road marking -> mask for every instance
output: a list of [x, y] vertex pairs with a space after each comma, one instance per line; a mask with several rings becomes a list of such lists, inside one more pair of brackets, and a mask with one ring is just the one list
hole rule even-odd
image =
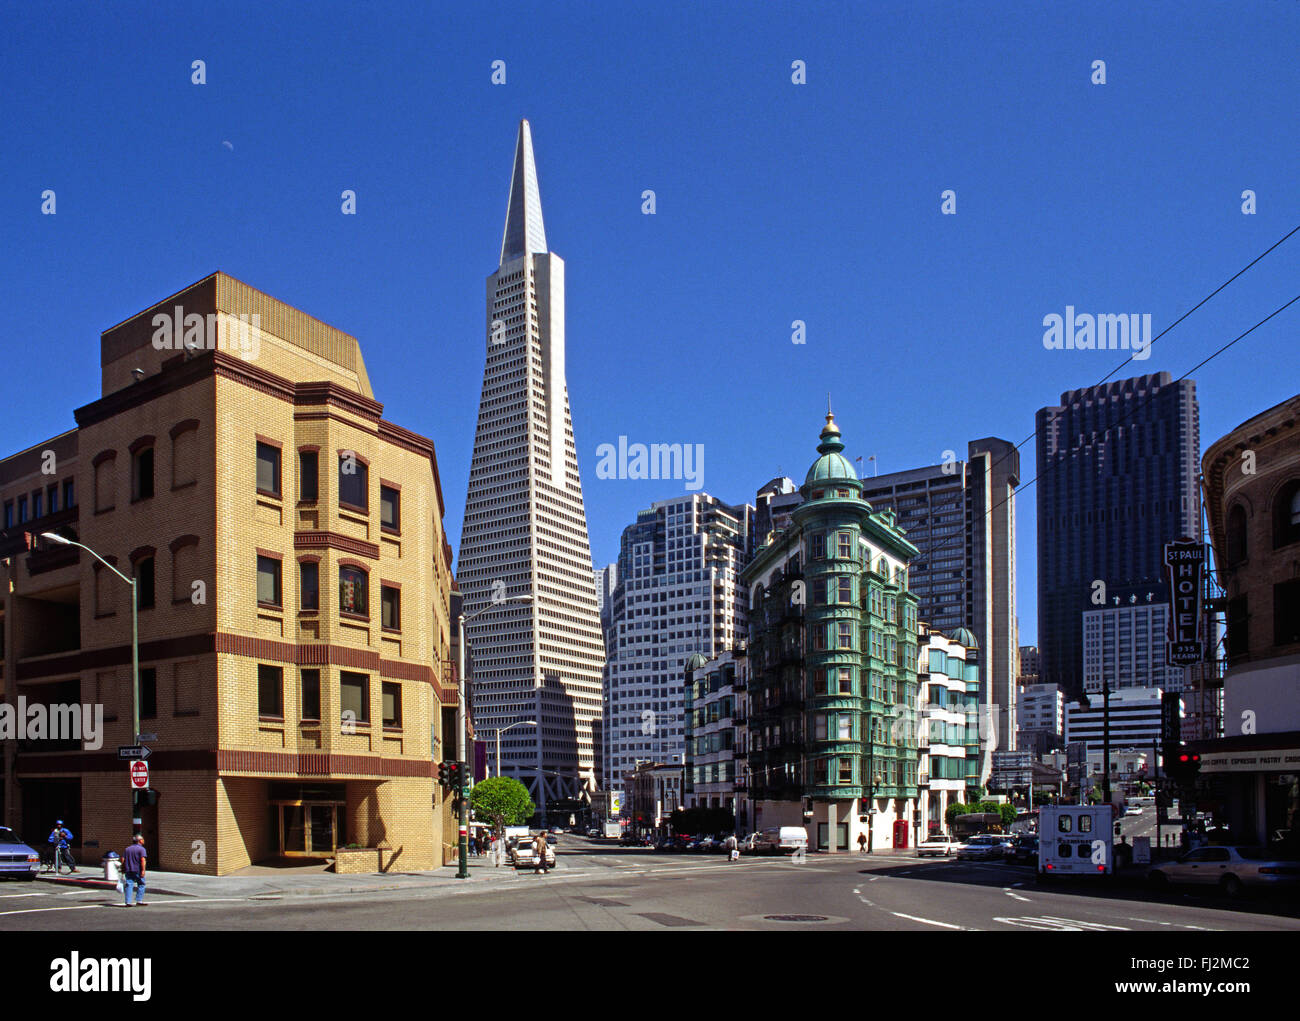
[[1029, 903], [1031, 899], [1016, 894], [1009, 888], [1004, 888], [1004, 893], [1016, 900], [1022, 902]]
[[0, 899], [14, 899], [23, 897], [46, 896], [45, 892], [36, 892], [32, 893], [9, 894], [0, 895]]
[[0, 916], [30, 913], [54, 911], [80, 910], [110, 906], [105, 904], [92, 904], [90, 905], [81, 905], [61, 907], [54, 907], [30, 909], [24, 909], [0, 912]]
[[1050, 916], [1035, 916], [1013, 917], [1000, 916], [994, 918], [994, 921], [1025, 928], [1055, 931], [1130, 931], [1127, 927], [1123, 927]]
[[894, 916], [926, 924], [957, 930], [964, 929], [959, 925], [933, 920], [896, 912], [891, 912]]

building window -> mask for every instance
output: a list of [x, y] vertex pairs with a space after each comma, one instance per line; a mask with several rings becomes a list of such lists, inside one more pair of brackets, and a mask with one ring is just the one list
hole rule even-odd
[[259, 604], [277, 607], [282, 606], [281, 576], [281, 561], [268, 556], [257, 555], [257, 599]]
[[51, 514], [56, 513], [59, 508], [58, 500], [59, 492], [57, 483], [48, 486], [47, 491], [48, 509]]
[[142, 720], [157, 718], [157, 673], [156, 668], [148, 667], [139, 669], [139, 686], [140, 690], [139, 703], [139, 715]]
[[306, 720], [319, 721], [321, 708], [320, 689], [320, 669], [301, 669], [300, 674], [300, 705], [301, 719]]
[[339, 608], [341, 613], [359, 616], [368, 617], [368, 575], [363, 571], [354, 567], [340, 567], [339, 576]]
[[300, 610], [319, 610], [319, 564], [315, 561], [301, 561], [299, 565], [300, 573]]
[[260, 718], [283, 719], [283, 668], [259, 663], [258, 668], [258, 712]]
[[1247, 522], [1245, 509], [1242, 505], [1238, 504], [1231, 508], [1228, 514], [1226, 524], [1226, 567], [1231, 570], [1246, 560], [1247, 554]]
[[281, 494], [281, 449], [266, 442], [256, 442], [257, 470], [257, 492], [279, 498]]
[[812, 625], [811, 631], [812, 633], [812, 646], [815, 651], [825, 651], [827, 647], [826, 625]]
[[827, 715], [819, 713], [814, 716], [814, 740], [823, 741], [827, 739], [828, 734]]
[[851, 532], [845, 531], [838, 532], [838, 558], [847, 560], [853, 559], [853, 537]]
[[7, 529], [11, 528], [16, 524], [14, 501], [5, 501], [3, 514], [4, 526]]
[[38, 520], [44, 516], [43, 503], [43, 492], [39, 490], [32, 494], [32, 516], [33, 520]]
[[150, 554], [141, 558], [135, 562], [135, 572], [137, 606], [141, 609], [154, 608], [156, 599], [155, 570], [155, 557]]
[[1292, 479], [1285, 484], [1275, 498], [1273, 512], [1274, 547], [1278, 548], [1300, 540], [1300, 479]]
[[137, 501], [152, 498], [154, 494], [154, 449], [152, 445], [147, 445], [134, 450], [131, 454], [131, 472], [132, 500]]
[[195, 420], [189, 420], [178, 424], [171, 429], [172, 485], [173, 489], [191, 485], [197, 481], [198, 465], [197, 432], [199, 423]]
[[381, 485], [380, 490], [381, 501], [380, 516], [381, 527], [394, 532], [400, 531], [400, 492], [393, 488]]
[[840, 694], [852, 694], [852, 667], [843, 666], [838, 668], [838, 685]]
[[25, 495], [18, 497], [18, 524], [26, 523], [29, 519], [29, 510], [28, 497]]
[[853, 636], [854, 626], [852, 622], [846, 621], [838, 622], [837, 649], [853, 649]]
[[1291, 580], [1273, 585], [1274, 616], [1274, 644], [1279, 646], [1300, 642], [1300, 580]]
[[174, 540], [170, 546], [172, 557], [172, 598], [174, 603], [191, 601], [194, 583], [197, 579], [197, 549], [198, 539], [194, 536], [185, 536]]
[[1230, 600], [1227, 605], [1226, 615], [1227, 637], [1226, 635], [1227, 653], [1229, 660], [1245, 657], [1249, 652], [1248, 613], [1247, 596], [1241, 596]]
[[853, 783], [853, 773], [852, 760], [846, 757], [842, 757], [838, 760], [839, 764], [838, 777], [840, 785], [848, 785]]
[[386, 629], [397, 630], [401, 628], [400, 601], [400, 588], [381, 585], [381, 626]]
[[369, 723], [369, 676], [365, 674], [346, 672], [340, 674], [340, 701], [341, 719], [345, 726], [350, 723]]
[[63, 481], [63, 501], [64, 510], [76, 506], [75, 480], [72, 477]]
[[299, 501], [304, 502], [314, 502], [318, 499], [319, 483], [319, 456], [317, 450], [299, 450]]
[[354, 452], [349, 451], [339, 454], [339, 505], [364, 512], [368, 512], [368, 467]]
[[382, 723], [384, 727], [394, 728], [402, 726], [401, 699], [401, 682], [382, 682]]
[[824, 533], [813, 533], [811, 536], [811, 553], [810, 555], [812, 559], [825, 559], [826, 555], [826, 537]]
[[116, 613], [116, 584], [120, 581], [114, 573], [100, 564], [94, 564], [95, 599], [95, 616], [106, 616]]

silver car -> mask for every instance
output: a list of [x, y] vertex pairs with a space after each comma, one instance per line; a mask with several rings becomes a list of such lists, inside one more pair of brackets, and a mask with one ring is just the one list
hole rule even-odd
[[1261, 888], [1265, 887], [1294, 889], [1300, 882], [1300, 861], [1280, 859], [1263, 848], [1227, 846], [1209, 846], [1194, 849], [1175, 861], [1156, 865], [1150, 870], [1149, 879], [1154, 886], [1163, 887], [1173, 883], [1216, 887], [1229, 895], [1237, 895], [1247, 888]]
[[962, 860], [1001, 860], [1007, 855], [1007, 838], [1001, 835], [989, 834], [981, 834], [969, 838], [957, 851], [957, 859]]

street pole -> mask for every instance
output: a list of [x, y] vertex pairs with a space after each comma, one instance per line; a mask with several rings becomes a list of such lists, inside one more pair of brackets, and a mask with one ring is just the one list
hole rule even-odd
[[465, 641], [464, 616], [463, 611], [458, 617], [458, 741], [457, 758], [461, 764], [457, 771], [458, 776], [457, 791], [459, 803], [458, 858], [457, 879], [469, 879], [468, 860], [468, 839], [469, 809], [465, 793], [464, 777], [465, 769], [464, 756], [467, 743], [467, 710], [465, 692]]
[[1103, 735], [1104, 749], [1103, 778], [1103, 791], [1107, 805], [1112, 802], [1111, 781], [1109, 701], [1111, 691], [1108, 676], [1103, 681]]

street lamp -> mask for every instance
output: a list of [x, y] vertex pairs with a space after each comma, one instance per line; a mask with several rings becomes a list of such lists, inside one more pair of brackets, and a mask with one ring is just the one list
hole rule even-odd
[[[463, 758], [467, 751], [467, 711], [465, 665], [466, 646], [465, 623], [490, 609], [508, 602], [533, 602], [531, 593], [494, 600], [474, 613], [467, 616], [462, 612], [458, 617], [458, 710], [459, 752]], [[468, 853], [469, 808], [465, 794], [465, 767], [458, 770], [459, 777], [457, 790], [459, 799], [458, 869], [456, 879], [469, 879]]]
[[[132, 598], [132, 636], [133, 718], [132, 741], [136, 743], [139, 739], [139, 700], [140, 696], [139, 677], [138, 608], [138, 591], [136, 579], [127, 576], [89, 547], [52, 532], [43, 532], [40, 537], [48, 541], [59, 545], [79, 547], [89, 553], [130, 586]], [[134, 834], [137, 821], [135, 813], [138, 795], [133, 787], [132, 794], [132, 831]]]
[[518, 726], [527, 725], [538, 726], [537, 721], [529, 720], [525, 721], [519, 721], [504, 728], [499, 728], [496, 732], [496, 776], [501, 777], [501, 765], [500, 738], [502, 733]]

